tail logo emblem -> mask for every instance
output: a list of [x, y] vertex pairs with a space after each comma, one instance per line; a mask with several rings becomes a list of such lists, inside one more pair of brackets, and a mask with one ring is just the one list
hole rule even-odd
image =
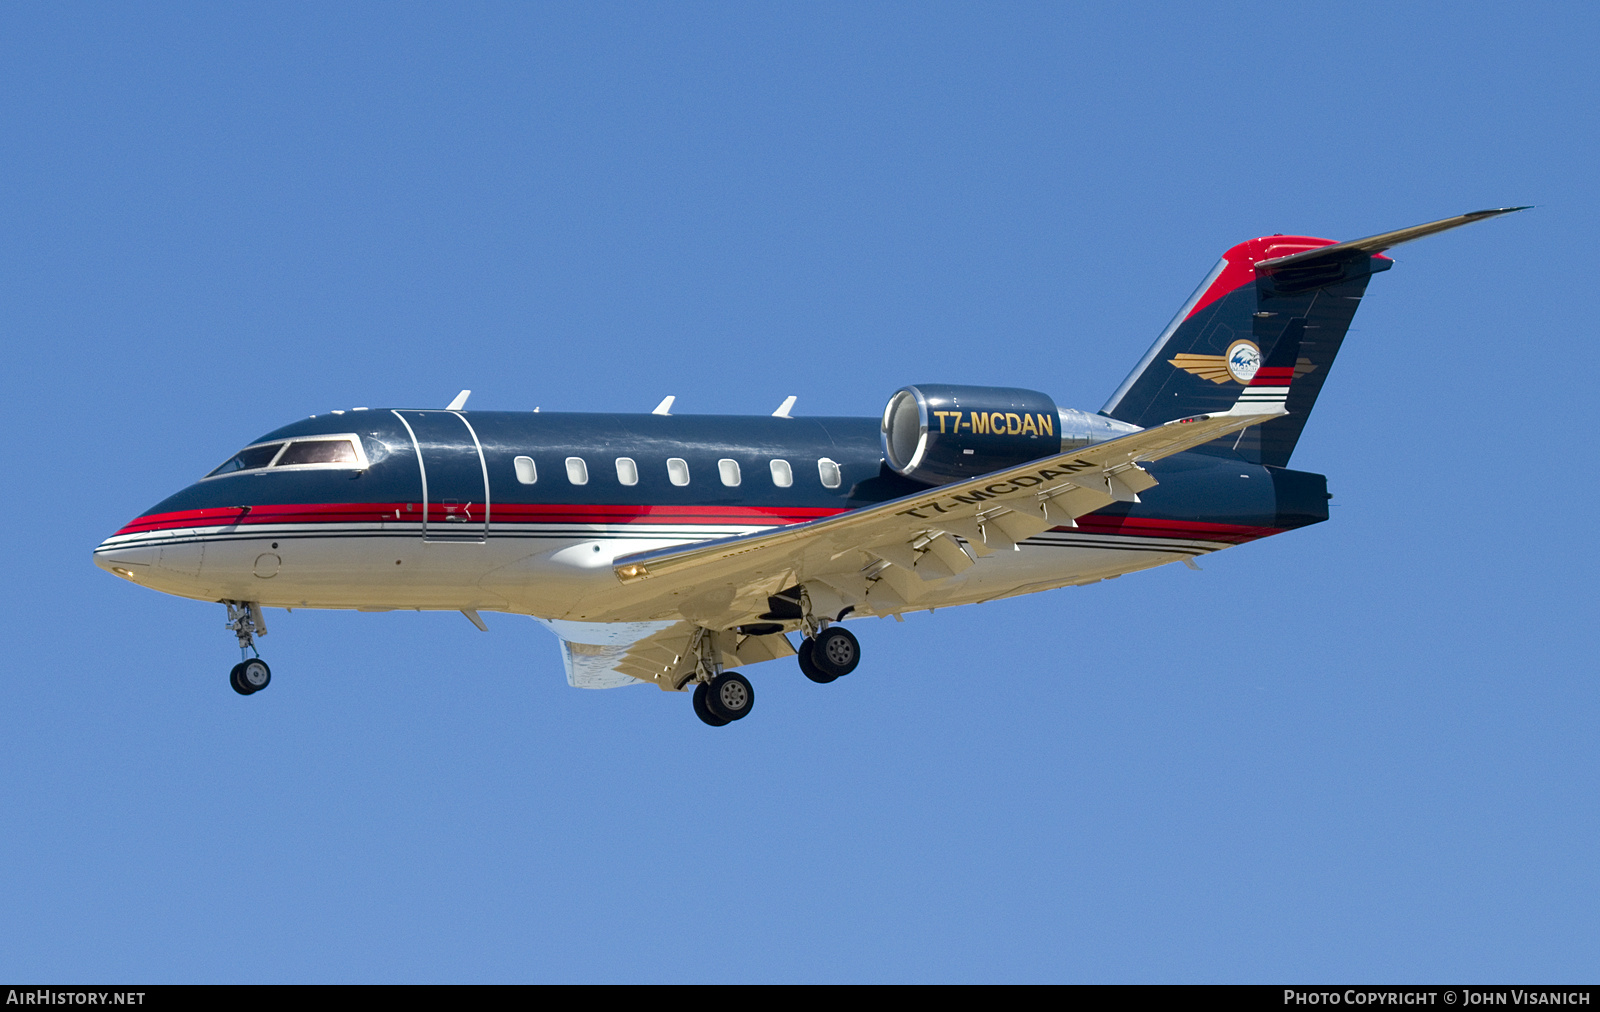
[[1225, 357], [1226, 367], [1231, 377], [1241, 384], [1248, 385], [1260, 367], [1262, 360], [1259, 348], [1254, 342], [1242, 339], [1234, 342], [1228, 349]]

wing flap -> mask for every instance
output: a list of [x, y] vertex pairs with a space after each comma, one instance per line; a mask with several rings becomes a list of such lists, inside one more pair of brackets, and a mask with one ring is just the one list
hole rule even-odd
[[918, 565], [932, 567], [934, 561], [946, 571], [945, 575], [956, 575], [973, 566], [973, 560], [957, 543], [954, 537], [949, 532], [939, 531], [929, 538], [924, 546], [924, 554]]

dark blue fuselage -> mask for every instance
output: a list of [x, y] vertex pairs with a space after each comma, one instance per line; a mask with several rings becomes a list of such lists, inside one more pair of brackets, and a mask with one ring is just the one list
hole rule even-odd
[[[862, 507], [931, 488], [885, 467], [877, 420], [869, 418], [782, 418], [739, 416], [463, 411], [471, 431], [442, 411], [373, 410], [321, 415], [291, 423], [261, 437], [257, 443], [310, 435], [352, 433], [359, 435], [371, 466], [363, 471], [242, 472], [200, 480], [151, 508], [145, 515], [262, 504], [409, 503], [423, 499], [414, 433], [430, 468], [431, 498], [482, 502], [483, 472], [487, 473], [489, 506], [544, 505], [647, 507], [720, 507], [841, 511]], [[1136, 503], [1116, 503], [1096, 514], [1284, 530], [1328, 519], [1324, 476], [1261, 466], [1206, 448], [1144, 465], [1160, 482]], [[638, 483], [628, 486], [619, 481], [617, 458], [634, 461]], [[787, 488], [775, 484], [771, 461], [787, 461], [793, 481]], [[826, 487], [818, 466], [824, 459], [838, 464], [838, 487]], [[681, 486], [669, 479], [668, 460], [683, 460], [690, 480]], [[532, 458], [536, 481], [520, 482], [515, 461], [518, 456]], [[568, 458], [583, 460], [587, 482], [575, 485], [569, 478]], [[719, 460], [738, 463], [739, 484], [723, 484]], [[482, 446], [481, 466], [471, 434]], [[418, 422], [409, 433], [402, 417]]]

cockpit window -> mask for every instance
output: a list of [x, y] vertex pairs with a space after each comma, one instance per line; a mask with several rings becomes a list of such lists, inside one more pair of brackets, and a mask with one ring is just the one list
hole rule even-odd
[[294, 465], [336, 463], [358, 463], [358, 458], [354, 448], [350, 441], [342, 439], [322, 439], [316, 440], [297, 441], [290, 444], [274, 466], [280, 467]]
[[360, 437], [352, 433], [277, 441], [248, 447], [208, 474], [208, 478], [249, 471], [295, 467], [351, 468], [364, 469], [370, 465], [358, 441]]
[[239, 471], [262, 468], [267, 466], [283, 445], [281, 442], [246, 448], [210, 473], [208, 477]]

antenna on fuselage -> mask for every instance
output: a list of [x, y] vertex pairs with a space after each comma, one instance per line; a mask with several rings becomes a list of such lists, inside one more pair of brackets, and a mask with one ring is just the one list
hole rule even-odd
[[472, 391], [464, 389], [448, 404], [445, 410], [452, 411], [458, 411], [464, 408]]
[[656, 406], [651, 413], [655, 415], [668, 416], [671, 414], [670, 410], [675, 399], [675, 395], [668, 395]]
[[792, 418], [790, 412], [797, 402], [797, 395], [790, 395], [785, 399], [777, 410], [772, 413], [772, 417], [783, 418], [787, 419]]

